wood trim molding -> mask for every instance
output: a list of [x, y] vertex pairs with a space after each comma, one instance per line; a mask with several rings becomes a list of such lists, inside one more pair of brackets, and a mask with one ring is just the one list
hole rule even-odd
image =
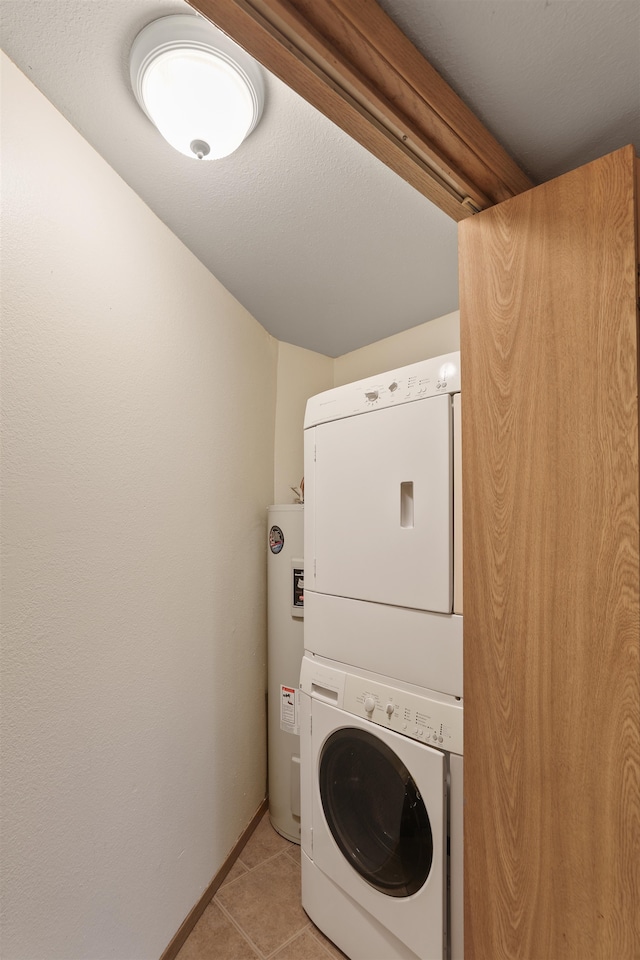
[[374, 0], [188, 0], [191, 5], [241, 45], [253, 57], [456, 221], [530, 189], [534, 185], [471, 111]]
[[187, 916], [161, 956], [160, 960], [174, 960], [206, 908], [221, 885], [253, 833], [268, 807], [268, 798], [265, 798], [260, 805], [247, 827], [243, 832], [229, 854], [221, 868], [216, 874], [202, 896]]

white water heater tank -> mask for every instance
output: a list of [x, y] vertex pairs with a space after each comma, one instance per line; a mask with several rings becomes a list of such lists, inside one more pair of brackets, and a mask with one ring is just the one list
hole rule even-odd
[[304, 507], [300, 504], [271, 505], [268, 509], [267, 584], [268, 588], [268, 776], [269, 808], [271, 824], [281, 835], [300, 844], [299, 676], [303, 653], [304, 567], [303, 559]]

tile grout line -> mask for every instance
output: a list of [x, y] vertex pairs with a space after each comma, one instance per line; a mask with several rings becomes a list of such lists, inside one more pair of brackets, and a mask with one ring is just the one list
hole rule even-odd
[[286, 940], [276, 946], [269, 954], [265, 954], [257, 945], [236, 919], [232, 915], [218, 897], [226, 891], [230, 891], [234, 885], [264, 865], [274, 860], [283, 854], [299, 870], [300, 864], [293, 853], [293, 847], [298, 845], [284, 838], [286, 843], [284, 847], [250, 867], [242, 859], [242, 855], [238, 856], [238, 861], [244, 868], [245, 872], [231, 881], [223, 883], [210, 902], [215, 903], [225, 917], [255, 952], [260, 960], [267, 960], [276, 956], [279, 951], [293, 942], [306, 931], [311, 935], [327, 957], [333, 959], [319, 938], [314, 936], [312, 922], [307, 917], [307, 923]]
[[270, 960], [276, 956], [280, 951], [293, 942], [305, 932], [308, 931], [322, 951], [330, 960], [334, 960], [333, 955], [327, 949], [325, 945], [315, 933], [316, 929], [312, 921], [308, 919], [307, 923], [286, 940], [281, 943], [268, 954], [263, 952], [239, 923], [235, 919], [221, 902], [217, 900], [217, 893], [209, 903], [216, 905], [220, 911], [228, 921], [237, 931], [245, 942], [254, 950], [257, 955], [257, 960]]
[[[306, 931], [311, 935], [327, 957], [334, 960], [333, 956], [327, 949], [325, 945], [315, 933], [315, 926], [309, 918], [305, 926], [296, 931], [291, 937], [279, 944], [267, 955], [261, 950], [235, 918], [231, 915], [222, 903], [216, 899], [217, 893], [211, 902], [215, 902], [218, 907], [225, 916], [236, 929], [256, 952], [259, 956], [260, 960], [269, 960], [278, 954], [278, 952], [294, 941]], [[273, 856], [267, 859], [270, 860], [275, 858]], [[252, 869], [256, 869], [258, 865]]]
[[286, 940], [276, 946], [274, 950], [267, 954], [262, 951], [247, 932], [217, 897], [226, 888], [230, 888], [236, 882], [270, 861], [285, 853], [295, 866], [299, 868], [299, 864], [293, 856], [289, 856], [290, 851], [286, 849], [276, 853], [250, 868], [243, 863], [246, 872], [235, 880], [222, 885], [209, 903], [215, 904], [225, 918], [238, 933], [241, 937], [256, 954], [256, 960], [273, 960], [281, 950], [293, 943], [307, 931], [324, 955], [330, 960], [334, 960], [334, 954], [330, 952], [321, 938], [321, 933], [307, 915], [307, 923], [293, 934]]
[[312, 936], [318, 945], [327, 956], [333, 960], [333, 956], [328, 951], [325, 946], [314, 933], [314, 926], [311, 920], [296, 933], [277, 947], [274, 951], [266, 956], [264, 960], [273, 960], [282, 949], [292, 943], [306, 931]]
[[[270, 953], [266, 954], [262, 951], [219, 899], [218, 895], [225, 890], [230, 890], [236, 882], [242, 880], [252, 872], [284, 854], [294, 867], [299, 869], [300, 865], [294, 857], [290, 855], [290, 849], [286, 847], [267, 857], [252, 867], [248, 866], [238, 858], [247, 871], [233, 880], [221, 886], [212, 900], [234, 927], [257, 953], [261, 960], [268, 960], [273, 957], [286, 946], [291, 943], [306, 930], [313, 936], [313, 923], [307, 918], [306, 924], [295, 932], [286, 940], [277, 945]], [[316, 936], [313, 937], [327, 957], [331, 957], [324, 945]]]
[[227, 919], [256, 953], [259, 959], [260, 960], [267, 960], [267, 956], [263, 953], [251, 938], [227, 910], [222, 903], [216, 899], [217, 895], [213, 899], [217, 906]]
[[[310, 924], [310, 931], [312, 935], [316, 941], [330, 958], [334, 960], [334, 954], [330, 953], [325, 945], [316, 934], [317, 929], [319, 933], [323, 933], [314, 925], [312, 921]], [[332, 943], [332, 945], [335, 949], [340, 950], [336, 945]]]
[[[289, 856], [289, 852], [286, 848], [278, 851], [262, 860], [254, 866], [250, 867], [239, 858], [238, 859], [246, 869], [247, 873], [252, 872], [264, 864], [283, 854], [287, 855], [295, 864], [299, 866], [297, 862], [293, 857]], [[222, 885], [219, 889], [221, 889], [226, 886], [227, 888], [233, 885], [238, 880], [242, 879], [245, 874], [242, 875], [227, 883]]]
[[269, 960], [275, 956], [276, 956], [279, 951], [290, 944], [298, 937], [309, 928], [310, 924], [308, 922], [307, 925], [303, 927], [282, 943], [277, 947], [269, 954], [267, 955], [266, 960]]

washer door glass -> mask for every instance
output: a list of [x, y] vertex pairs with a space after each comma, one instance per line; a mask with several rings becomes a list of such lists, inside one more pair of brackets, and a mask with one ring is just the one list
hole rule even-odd
[[344, 728], [332, 734], [325, 743], [320, 756], [320, 792], [322, 805], [329, 829], [346, 859], [365, 880], [382, 893], [396, 897], [407, 897], [419, 890], [429, 875], [433, 858], [433, 836], [425, 804], [411, 775], [397, 755], [379, 739], [366, 731], [354, 728]]

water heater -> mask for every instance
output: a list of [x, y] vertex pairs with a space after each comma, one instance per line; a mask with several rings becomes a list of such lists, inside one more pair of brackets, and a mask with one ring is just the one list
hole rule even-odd
[[287, 839], [300, 843], [300, 764], [299, 741], [299, 679], [303, 648], [304, 580], [303, 545], [303, 504], [285, 504], [268, 507], [267, 583], [268, 590], [268, 782], [270, 819], [274, 828]]

